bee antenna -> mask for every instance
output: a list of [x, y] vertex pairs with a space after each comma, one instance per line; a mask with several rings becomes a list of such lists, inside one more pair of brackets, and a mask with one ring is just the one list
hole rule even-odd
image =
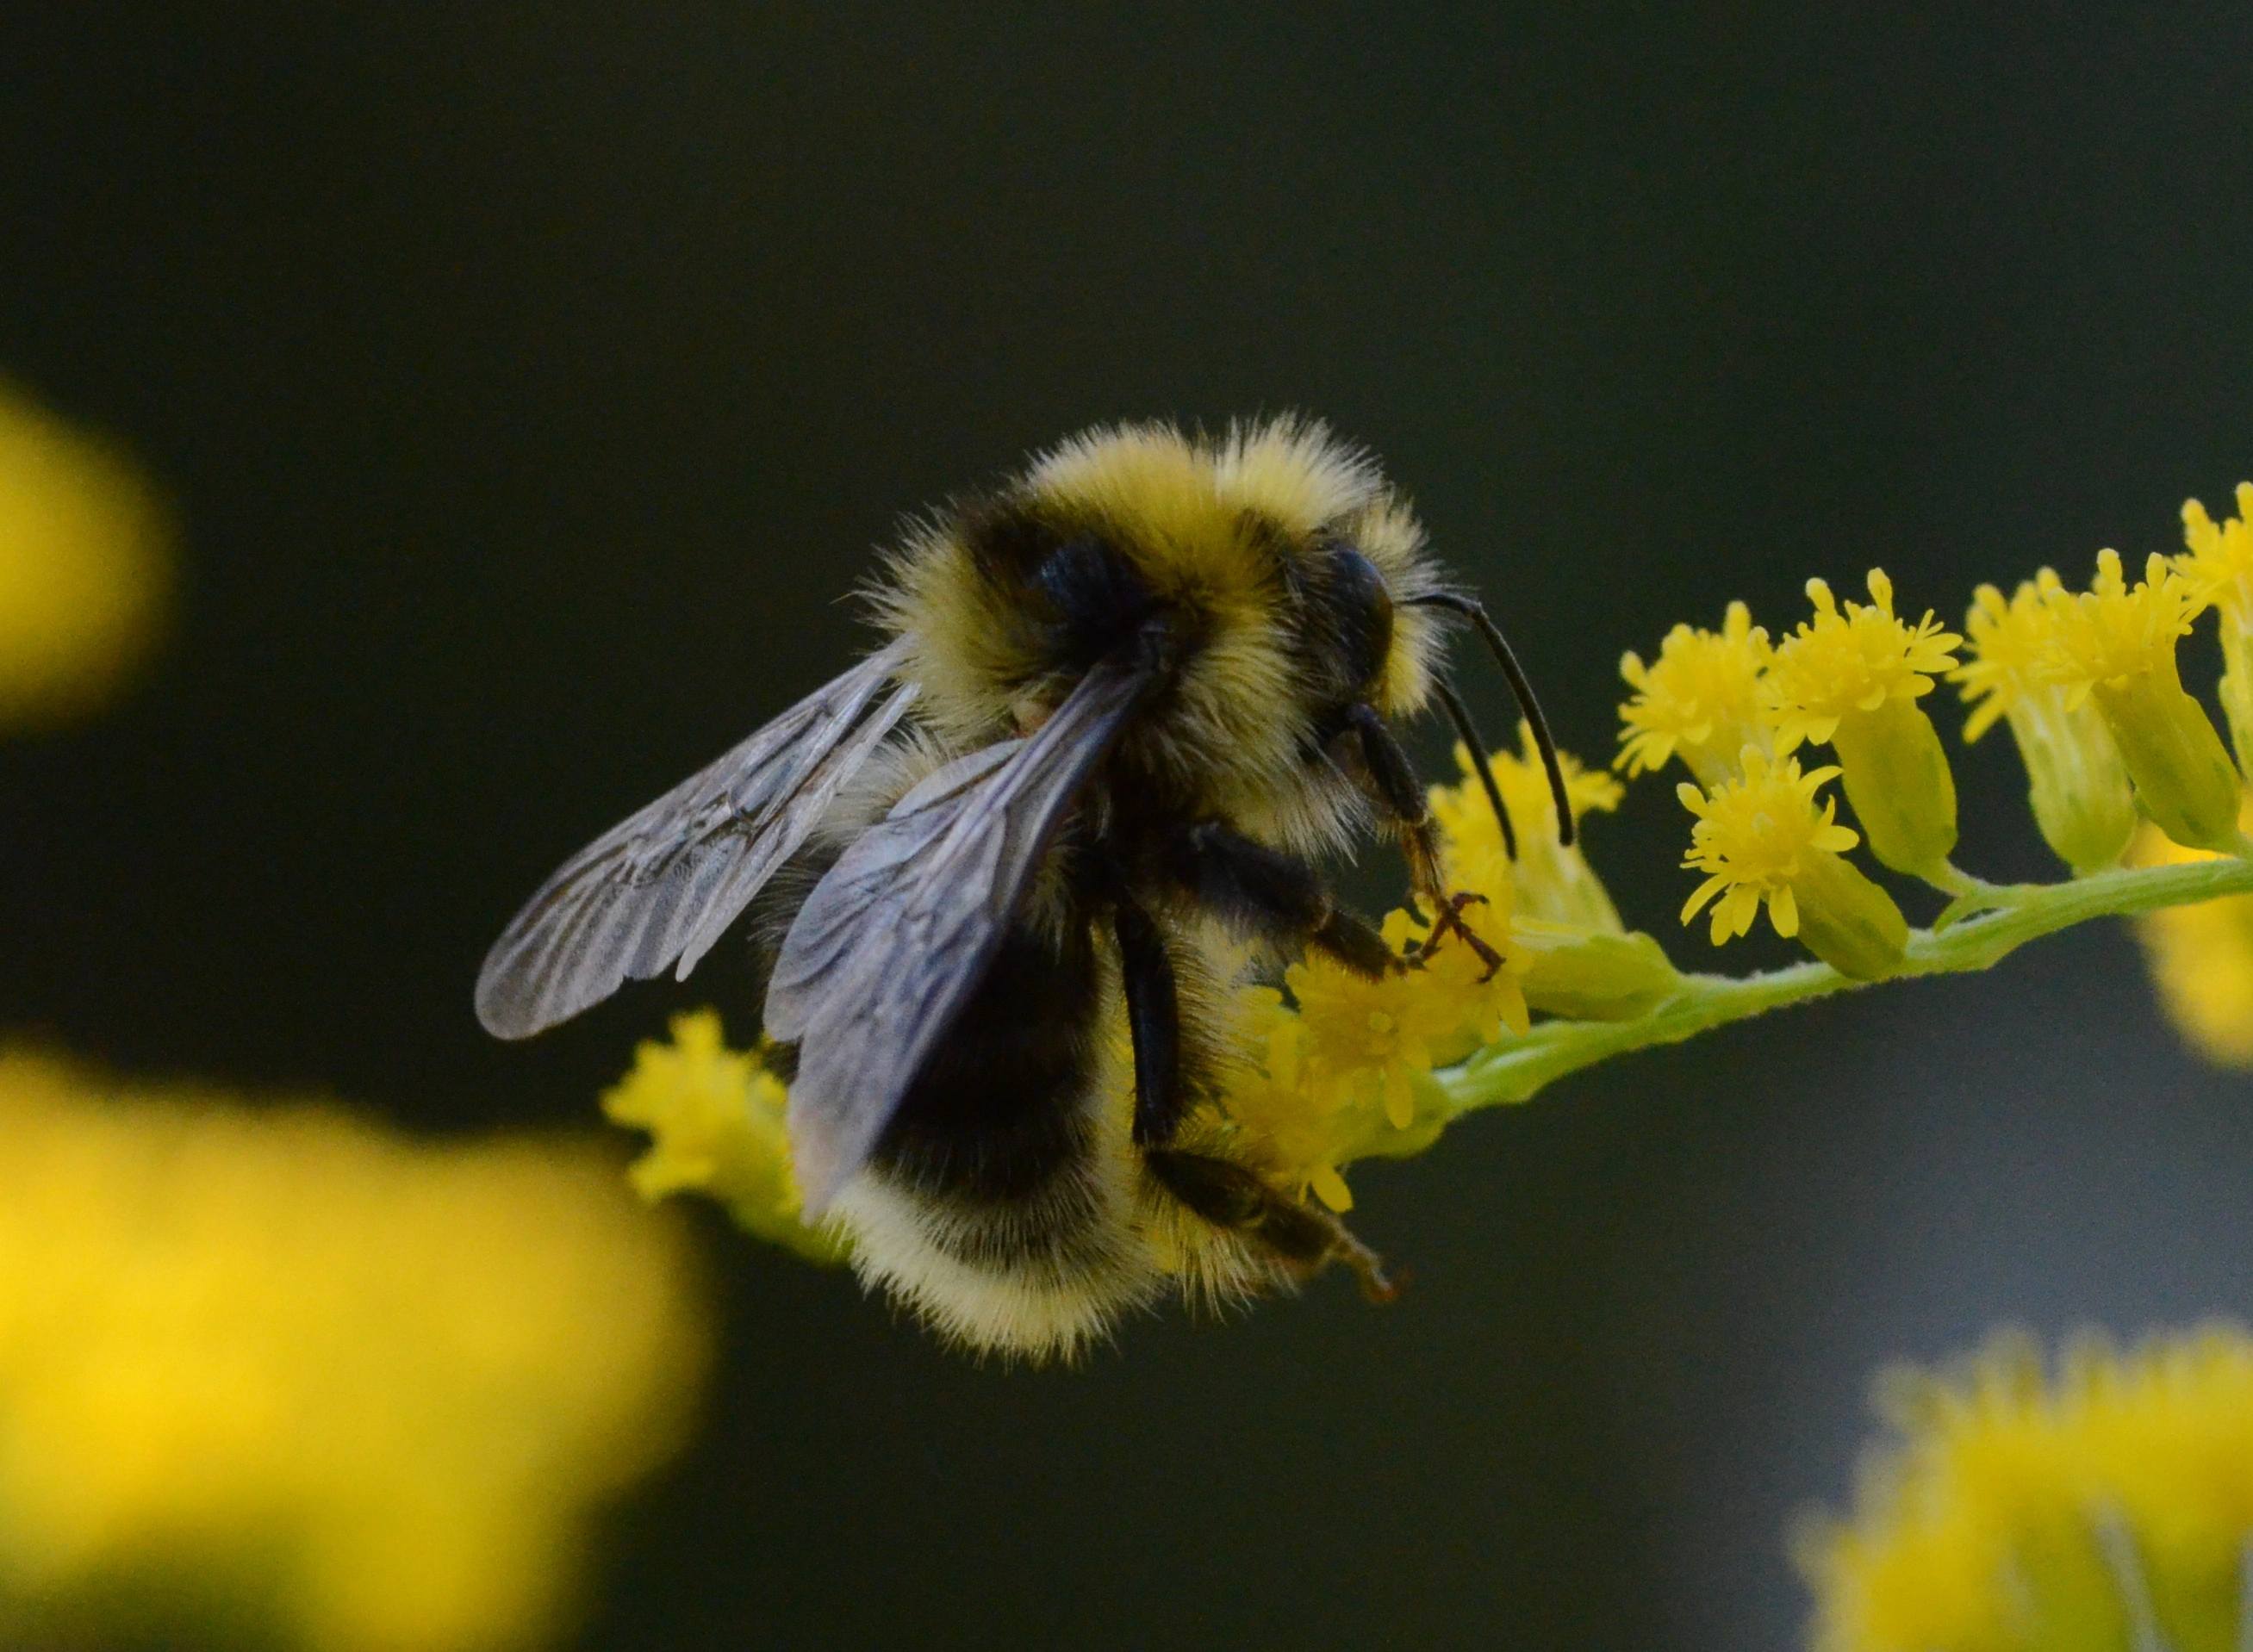
[[1468, 750], [1470, 763], [1487, 795], [1498, 822], [1507, 857], [1513, 861], [1517, 858], [1517, 840], [1512, 821], [1491, 769], [1485, 745], [1465, 703], [1450, 685], [1441, 681], [1435, 687], [1448, 716]]
[[1478, 599], [1452, 592], [1438, 591], [1404, 599], [1406, 605], [1440, 608], [1467, 617], [1479, 632], [1501, 668], [1533, 735], [1555, 799], [1559, 845], [1571, 847], [1575, 834], [1569, 798], [1555, 742], [1528, 680], [1504, 637]]

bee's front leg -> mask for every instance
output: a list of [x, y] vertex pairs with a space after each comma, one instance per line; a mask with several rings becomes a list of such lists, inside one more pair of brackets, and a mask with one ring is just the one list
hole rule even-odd
[[1366, 703], [1348, 708], [1347, 725], [1357, 740], [1371, 791], [1397, 833], [1409, 864], [1413, 891], [1433, 908], [1432, 944], [1448, 933], [1459, 938], [1482, 962], [1489, 979], [1503, 962], [1498, 951], [1464, 924], [1461, 910], [1483, 897], [1447, 892], [1441, 875], [1437, 828], [1430, 815], [1425, 790], [1409, 756], [1382, 717]]

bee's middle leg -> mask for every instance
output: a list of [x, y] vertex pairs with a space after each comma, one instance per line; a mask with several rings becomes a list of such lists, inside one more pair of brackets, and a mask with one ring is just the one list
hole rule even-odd
[[1172, 1139], [1187, 1111], [1189, 1095], [1182, 1062], [1182, 1017], [1175, 973], [1162, 930], [1131, 896], [1120, 891], [1113, 899], [1113, 924], [1120, 950], [1137, 1096], [1132, 1140], [1140, 1147], [1160, 1147]]
[[1164, 878], [1241, 935], [1322, 951], [1358, 973], [1375, 979], [1399, 965], [1376, 927], [1336, 902], [1320, 872], [1303, 860], [1267, 847], [1224, 825], [1205, 822], [1175, 828], [1165, 840], [1160, 854]]

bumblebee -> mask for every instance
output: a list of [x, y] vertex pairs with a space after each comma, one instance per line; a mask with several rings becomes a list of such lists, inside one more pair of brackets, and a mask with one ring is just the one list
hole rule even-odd
[[910, 526], [871, 590], [881, 648], [562, 865], [507, 927], [484, 963], [475, 1004], [491, 1033], [524, 1038], [669, 966], [683, 979], [748, 908], [771, 960], [764, 1029], [795, 1059], [786, 1121], [806, 1219], [841, 1223], [862, 1276], [959, 1343], [1032, 1360], [1075, 1353], [1129, 1309], [1168, 1292], [1225, 1300], [1287, 1287], [1340, 1260], [1380, 1295], [1389, 1288], [1377, 1259], [1330, 1214], [1281, 1193], [1203, 1121], [1225, 1055], [1218, 977], [1231, 947], [1287, 956], [1314, 949], [1368, 975], [1404, 966], [1370, 924], [1337, 902], [1319, 867], [1373, 825], [1399, 841], [1436, 944], [1461, 944], [1496, 964], [1445, 887], [1424, 790], [1393, 729], [1437, 701], [1475, 755], [1486, 749], [1440, 667], [1444, 626], [1472, 625], [1502, 663], [1541, 748], [1568, 841], [1571, 817], [1547, 729], [1498, 629], [1430, 560], [1419, 525], [1371, 460], [1315, 422], [1287, 417], [1234, 427], [1216, 441], [1155, 423], [1095, 429], [1064, 442], [996, 488], [959, 498]]

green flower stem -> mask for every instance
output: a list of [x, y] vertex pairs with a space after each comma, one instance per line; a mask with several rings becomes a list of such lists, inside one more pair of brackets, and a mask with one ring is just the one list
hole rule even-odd
[[[1457, 1066], [1431, 1075], [1454, 1118], [1482, 1107], [1528, 1100], [1555, 1080], [1634, 1049], [1680, 1042], [1716, 1027], [1871, 983], [1849, 979], [1827, 964], [1812, 962], [1746, 978], [1686, 973], [1681, 991], [1646, 1015], [1622, 1021], [1549, 1021], [1475, 1054]], [[2234, 895], [2253, 894], [2253, 861], [2226, 858], [2154, 868], [2113, 870], [2051, 885], [2012, 886], [2010, 905], [1956, 922], [1943, 931], [1912, 931], [1896, 977], [1984, 971], [2026, 942], [2090, 919], [2140, 913]]]

